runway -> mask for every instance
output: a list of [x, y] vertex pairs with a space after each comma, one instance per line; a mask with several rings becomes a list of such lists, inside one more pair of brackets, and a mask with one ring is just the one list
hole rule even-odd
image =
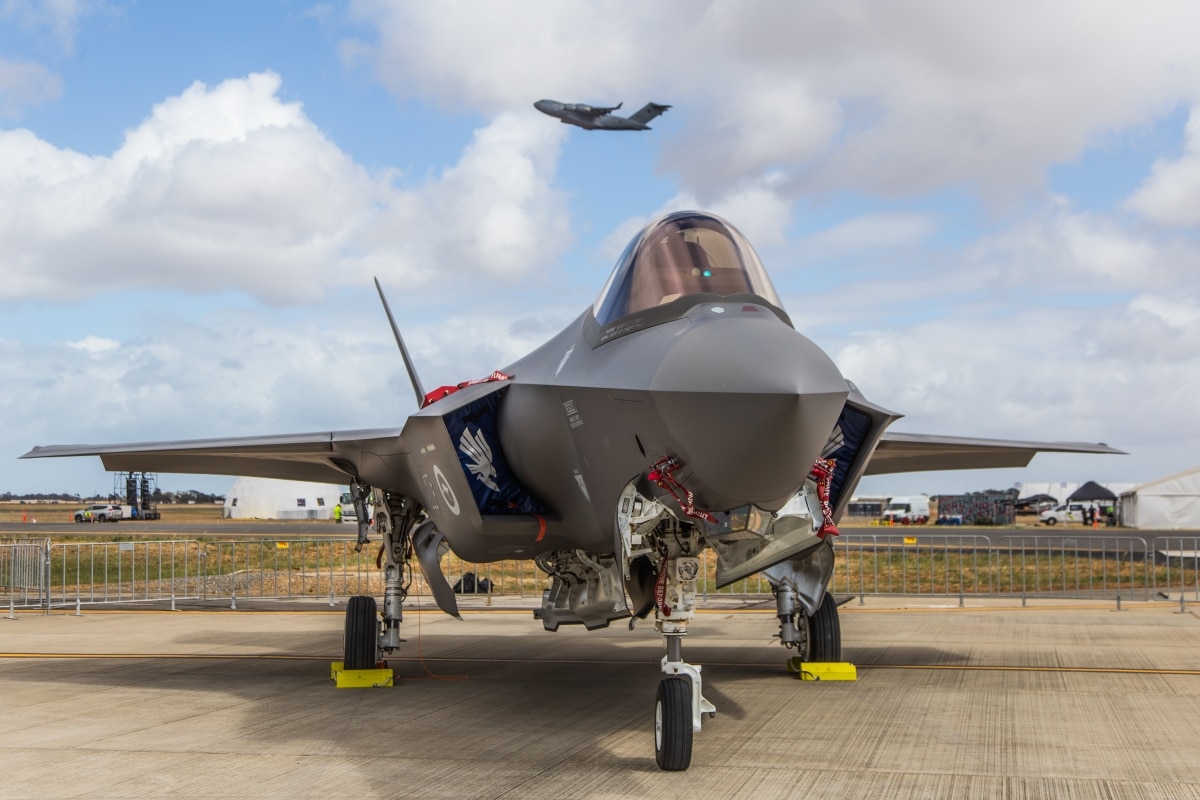
[[456, 798], [755, 797], [1200, 798], [1200, 656], [1200, 619], [1175, 604], [1092, 605], [1064, 602], [974, 601], [964, 609], [938, 607], [935, 600], [871, 599], [842, 608], [844, 655], [860, 668], [857, 683], [802, 683], [786, 673], [771, 613], [728, 605], [700, 613], [684, 646], [685, 658], [704, 667], [705, 693], [720, 712], [696, 736], [691, 770], [664, 774], [653, 763], [652, 712], [662, 646], [651, 625], [545, 633], [527, 610], [468, 609], [463, 622], [435, 613], [408, 613], [395, 688], [338, 690], [329, 679], [329, 664], [340, 652], [342, 616], [321, 606], [277, 605], [286, 611], [28, 613], [0, 621], [0, 767], [4, 797], [452, 797]]

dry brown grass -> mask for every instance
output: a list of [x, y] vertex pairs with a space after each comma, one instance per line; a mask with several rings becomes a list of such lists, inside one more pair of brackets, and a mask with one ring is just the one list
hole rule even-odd
[[[30, 520], [35, 520], [40, 523], [72, 523], [74, 512], [92, 503], [48, 503], [26, 504], [11, 502], [0, 502], [0, 522], [20, 522]], [[163, 523], [222, 522], [223, 506], [214, 504], [202, 505], [159, 505], [158, 509]], [[147, 523], [140, 522], [136, 524], [142, 525]]]

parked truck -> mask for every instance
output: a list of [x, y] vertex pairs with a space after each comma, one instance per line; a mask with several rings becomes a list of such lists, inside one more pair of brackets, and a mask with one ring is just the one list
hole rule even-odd
[[930, 504], [928, 495], [919, 495], [915, 496], [902, 496], [892, 497], [884, 511], [883, 517], [886, 524], [915, 525], [923, 525], [929, 522], [930, 516]]
[[340, 522], [357, 524], [357, 512], [350, 492], [343, 492], [340, 497]]

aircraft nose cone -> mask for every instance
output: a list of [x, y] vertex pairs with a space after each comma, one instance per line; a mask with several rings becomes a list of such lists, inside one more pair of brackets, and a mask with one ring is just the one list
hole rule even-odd
[[655, 401], [673, 447], [691, 476], [684, 483], [695, 492], [698, 506], [721, 511], [748, 503], [776, 509], [800, 487], [828, 439], [848, 395], [848, 384], [835, 365], [820, 348], [761, 307], [727, 304], [700, 308], [701, 318], [682, 333], [665, 356], [651, 385]]
[[536, 109], [544, 113], [549, 113], [553, 102], [545, 99], [537, 101], [533, 104]]

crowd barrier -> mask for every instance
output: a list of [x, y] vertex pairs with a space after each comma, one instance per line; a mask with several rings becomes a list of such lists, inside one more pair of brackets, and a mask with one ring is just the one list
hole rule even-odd
[[[176, 601], [223, 601], [312, 598], [329, 600], [356, 594], [383, 595], [383, 579], [377, 565], [378, 543], [356, 552], [353, 540], [323, 539], [228, 541], [177, 540], [102, 542], [56, 542], [40, 539], [0, 543], [0, 603], [11, 609]], [[849, 534], [835, 539], [835, 567], [829, 590], [836, 595], [907, 595], [1151, 600], [1156, 598], [1200, 601], [1200, 537], [1158, 537], [1151, 544], [1139, 536], [1003, 535], [923, 535], [911, 534]], [[550, 580], [527, 560], [472, 565], [448, 554], [441, 565], [449, 583], [459, 591], [500, 596], [539, 597]], [[770, 583], [760, 574], [717, 589], [715, 554], [704, 551], [699, 588], [702, 602], [712, 595], [770, 596]], [[431, 596], [420, 573], [405, 572], [410, 597]]]

